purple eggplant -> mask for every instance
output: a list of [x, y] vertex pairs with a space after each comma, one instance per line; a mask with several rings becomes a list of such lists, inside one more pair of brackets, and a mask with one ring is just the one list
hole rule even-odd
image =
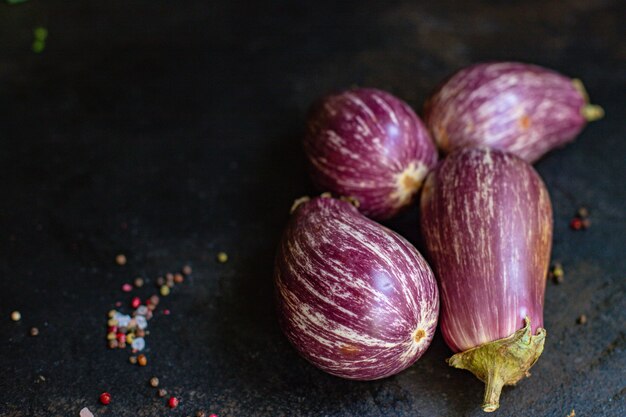
[[437, 145], [443, 152], [447, 153], [459, 148], [485, 146], [510, 152], [531, 163], [553, 149], [574, 140], [588, 122], [601, 118], [604, 114], [601, 107], [589, 104], [588, 96], [580, 80], [571, 79], [553, 71], [534, 65], [510, 62], [495, 62], [478, 64], [462, 69], [448, 79], [429, 99], [425, 107], [425, 117], [426, 123]]
[[492, 411], [498, 408], [502, 385], [514, 384], [522, 378], [542, 353], [546, 333], [543, 327], [544, 293], [552, 239], [552, 211], [549, 195], [540, 177], [529, 164], [515, 156], [498, 150], [466, 148], [450, 154], [426, 179], [421, 198], [421, 226], [429, 258], [439, 282], [442, 300], [441, 329], [445, 341], [456, 354], [449, 359], [450, 366], [469, 370], [487, 385], [482, 409]]
[[437, 150], [422, 122], [408, 105], [399, 99], [383, 91], [372, 89], [355, 89], [322, 98], [314, 105], [309, 114], [304, 144], [312, 179], [319, 189], [358, 200], [360, 212], [375, 219], [388, 219], [409, 204], [420, 187], [425, 176], [437, 161]]
[[365, 217], [351, 203], [325, 196], [298, 200], [281, 241], [276, 258], [274, 275], [279, 319], [283, 332], [303, 357], [322, 370], [340, 377], [359, 380], [373, 380], [393, 375], [413, 364], [424, 352], [431, 342], [437, 323], [439, 303], [437, 285], [431, 270], [423, 258], [409, 242], [394, 232]]

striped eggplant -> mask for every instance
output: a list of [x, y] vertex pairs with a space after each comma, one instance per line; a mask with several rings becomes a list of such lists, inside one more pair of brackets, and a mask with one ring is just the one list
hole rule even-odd
[[376, 219], [388, 219], [409, 204], [420, 187], [425, 176], [437, 161], [437, 150], [422, 122], [407, 104], [390, 94], [379, 90], [360, 88], [324, 97], [313, 106], [309, 114], [304, 142], [304, 148], [309, 164], [309, 170], [313, 181], [320, 190], [358, 199], [360, 212]]
[[287, 337], [303, 357], [324, 371], [340, 377], [359, 380], [373, 380], [393, 375], [413, 364], [424, 352], [431, 342], [437, 323], [439, 303], [437, 285], [431, 270], [423, 258], [409, 242], [399, 235], [360, 214], [352, 204], [342, 200], [322, 196], [310, 200], [302, 199], [295, 204], [290, 220], [281, 240], [276, 259], [274, 276], [280, 324]]
[[604, 114], [601, 107], [589, 104], [588, 96], [580, 80], [571, 79], [553, 71], [538, 66], [512, 62], [480, 63], [463, 69], [452, 76], [430, 97], [425, 106], [425, 121], [438, 147], [446, 153], [459, 148], [485, 146], [510, 152], [531, 163], [553, 149], [574, 140], [588, 122], [601, 118]]
[[498, 408], [502, 385], [514, 384], [523, 377], [542, 353], [546, 333], [543, 327], [543, 308], [546, 277], [550, 257], [552, 233], [552, 211], [549, 195], [540, 177], [529, 164], [515, 156], [498, 150], [466, 148], [450, 154], [426, 179], [421, 198], [421, 226], [429, 258], [439, 282], [442, 300], [441, 330], [447, 344], [456, 354], [449, 359], [450, 366], [469, 370], [487, 385], [482, 409], [492, 411]]

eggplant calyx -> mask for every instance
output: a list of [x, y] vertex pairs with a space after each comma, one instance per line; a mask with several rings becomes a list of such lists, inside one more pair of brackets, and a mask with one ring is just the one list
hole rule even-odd
[[543, 351], [546, 334], [546, 329], [538, 328], [536, 335], [531, 335], [531, 325], [530, 318], [525, 317], [525, 326], [508, 337], [486, 343], [474, 348], [456, 354], [447, 360], [449, 365], [460, 369], [467, 369], [486, 384], [485, 393], [482, 407], [484, 412], [494, 412], [499, 406], [499, 399], [501, 391], [504, 385], [513, 385], [524, 377], [528, 375], [528, 371], [535, 363]]
[[602, 107], [598, 105], [590, 104], [588, 94], [584, 85], [580, 79], [573, 79], [572, 82], [575, 89], [581, 94], [586, 104], [582, 107], [581, 112], [582, 116], [589, 122], [595, 121], [600, 119], [604, 117], [604, 111]]

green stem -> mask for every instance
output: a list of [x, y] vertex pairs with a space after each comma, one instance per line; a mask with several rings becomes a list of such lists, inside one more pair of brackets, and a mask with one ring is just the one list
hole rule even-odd
[[602, 107], [598, 105], [586, 104], [582, 109], [582, 114], [585, 119], [589, 122], [595, 121], [601, 119], [604, 115], [604, 111]]
[[505, 383], [499, 372], [497, 368], [488, 373], [486, 384], [482, 408], [486, 412], [493, 412], [499, 408], [499, 398], [503, 387]]
[[589, 122], [595, 121], [601, 119], [605, 114], [603, 109], [601, 106], [588, 103], [590, 102], [588, 94], [584, 85], [580, 79], [572, 79], [572, 82], [576, 90], [580, 93], [584, 100], [585, 104], [581, 110], [582, 116]]
[[508, 337], [490, 342], [454, 355], [448, 359], [448, 364], [454, 367], [471, 371], [474, 375], [486, 384], [482, 409], [487, 412], [494, 412], [499, 406], [499, 398], [504, 385], [513, 385], [524, 377], [528, 375], [528, 371], [538, 359], [543, 350], [546, 333], [545, 329], [538, 329], [536, 335], [532, 335], [530, 319], [525, 317], [525, 326]]

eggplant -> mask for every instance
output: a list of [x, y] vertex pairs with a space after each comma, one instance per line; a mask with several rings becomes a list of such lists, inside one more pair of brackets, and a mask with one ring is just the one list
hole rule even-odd
[[440, 286], [441, 296], [441, 331], [446, 343], [456, 354], [448, 360], [451, 366], [471, 371], [487, 385], [482, 410], [490, 412], [498, 409], [500, 393], [504, 385], [513, 384], [523, 378], [542, 353], [546, 334], [543, 324], [544, 295], [552, 241], [552, 209], [548, 192], [540, 177], [530, 165], [512, 154], [486, 148], [465, 148], [450, 154], [427, 178], [422, 192], [420, 222], [428, 256]]
[[485, 146], [510, 152], [531, 163], [537, 160], [551, 150], [574, 140], [588, 122], [601, 118], [604, 113], [600, 106], [589, 104], [589, 99], [581, 81], [538, 66], [513, 62], [492, 62], [472, 65], [457, 72], [441, 85], [427, 101], [425, 108], [425, 121], [438, 147], [446, 154], [460, 148]]
[[274, 275], [279, 322], [285, 335], [302, 356], [319, 368], [333, 375], [354, 380], [372, 380], [390, 376], [403, 370], [415, 362], [424, 352], [430, 344], [437, 325], [439, 302], [437, 285], [433, 273], [424, 259], [410, 243], [398, 234], [365, 217], [350, 203], [324, 195], [315, 199], [298, 199], [277, 251]]
[[379, 220], [390, 218], [411, 203], [428, 171], [435, 165], [438, 155], [434, 144], [422, 122], [408, 105], [399, 99], [381, 90], [361, 88], [325, 96], [312, 107], [307, 120], [307, 132], [304, 139], [304, 147], [312, 180], [319, 190], [358, 199], [360, 211], [366, 215]]

